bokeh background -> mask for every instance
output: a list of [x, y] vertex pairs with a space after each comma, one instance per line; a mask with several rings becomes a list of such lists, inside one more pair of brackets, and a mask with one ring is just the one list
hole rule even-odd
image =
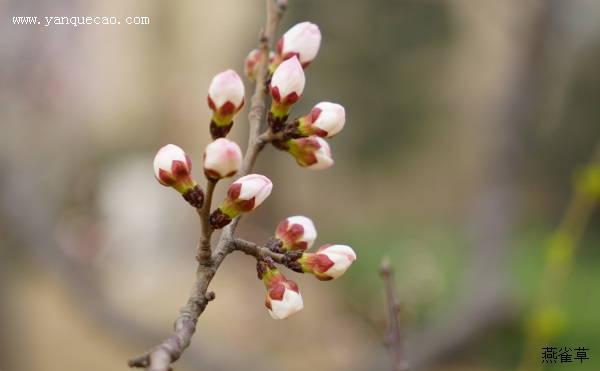
[[[255, 170], [272, 178], [275, 191], [257, 212], [243, 219], [237, 235], [261, 244], [267, 241], [282, 218], [300, 214], [312, 217], [318, 229], [318, 244], [339, 243], [353, 246], [359, 258], [343, 278], [328, 283], [284, 271], [300, 285], [306, 308], [288, 321], [273, 321], [264, 307], [265, 289], [255, 277], [254, 260], [237, 252], [228, 257], [210, 286], [218, 295], [201, 317], [191, 347], [175, 365], [176, 370], [390, 370], [390, 356], [382, 342], [389, 318], [379, 268], [383, 256], [390, 257], [402, 308], [406, 359], [418, 370], [536, 370], [542, 368], [542, 347], [589, 348], [584, 362], [550, 364], [546, 370], [600, 370], [599, 215], [593, 208], [598, 174], [586, 167], [600, 138], [600, 3], [596, 0], [327, 0], [291, 1], [278, 34], [306, 19], [319, 25], [324, 36], [319, 55], [307, 70], [306, 93], [291, 115], [301, 116], [322, 100], [338, 102], [346, 106], [347, 128], [330, 142], [336, 164], [324, 173], [299, 168], [291, 156], [266, 148]], [[209, 142], [206, 94], [212, 76], [230, 67], [242, 72], [244, 56], [255, 47], [259, 30], [265, 22], [264, 0], [178, 1], [0, 0], [0, 353], [0, 370], [127, 370], [126, 360], [167, 338], [193, 283], [199, 227], [195, 213], [175, 192], [157, 184], [151, 162], [158, 148], [170, 142], [181, 146], [191, 157], [200, 181], [202, 151]], [[142, 26], [13, 25], [12, 16], [148, 16], [151, 24]], [[246, 148], [248, 103], [237, 119], [230, 137]], [[222, 184], [215, 199], [224, 196]]]

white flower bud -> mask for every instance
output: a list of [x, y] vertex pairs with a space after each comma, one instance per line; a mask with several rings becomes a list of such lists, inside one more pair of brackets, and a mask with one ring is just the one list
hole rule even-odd
[[305, 253], [297, 260], [301, 267], [303, 272], [312, 273], [318, 280], [329, 280], [337, 278], [344, 274], [356, 258], [356, 254], [351, 247], [344, 245], [323, 245], [315, 254]]
[[269, 267], [268, 263], [263, 262], [259, 262], [258, 268], [259, 276], [263, 281], [267, 290], [265, 305], [273, 319], [285, 319], [303, 309], [303, 301], [299, 291], [298, 286], [294, 281], [288, 280], [273, 266]]
[[329, 138], [341, 131], [345, 123], [345, 112], [344, 107], [338, 104], [329, 102], [321, 102], [314, 107], [311, 112], [311, 120], [312, 122], [311, 126], [315, 134], [321, 137], [325, 137]]
[[234, 142], [224, 138], [218, 138], [207, 146], [204, 152], [204, 171], [207, 178], [219, 179], [233, 176], [241, 167], [242, 159], [242, 152], [238, 145]]
[[298, 164], [312, 170], [323, 170], [333, 165], [330, 148], [327, 142], [322, 138], [314, 136], [309, 136], [311, 137], [296, 139], [292, 139], [284, 143], [283, 146], [290, 154], [294, 156]]
[[271, 95], [276, 102], [282, 104], [294, 104], [302, 95], [305, 84], [305, 76], [302, 67], [299, 62], [297, 57], [295, 56], [281, 63], [274, 73], [271, 80]]
[[256, 174], [249, 174], [239, 179], [230, 185], [224, 202], [211, 214], [210, 219], [211, 226], [216, 229], [219, 229], [230, 223], [233, 218], [243, 213], [247, 213], [256, 209], [270, 195], [272, 188], [272, 183], [267, 177]]
[[197, 208], [202, 206], [204, 199], [204, 194], [201, 188], [197, 185], [192, 176], [191, 172], [192, 164], [189, 158], [181, 148], [172, 144], [168, 144], [160, 149], [156, 155], [153, 164], [155, 176], [162, 185], [172, 187], [182, 194], [185, 200], [193, 206]]
[[284, 285], [283, 294], [281, 297], [273, 295], [271, 294], [278, 294], [280, 290], [270, 290], [266, 300], [265, 304], [269, 310], [270, 315], [275, 319], [286, 319], [303, 309], [303, 301], [300, 293]]
[[295, 250], [306, 250], [312, 246], [317, 237], [317, 233], [313, 222], [308, 218], [304, 216], [294, 216], [286, 219], [279, 224], [276, 233], [275, 237], [281, 241], [283, 249], [292, 251]]
[[[244, 64], [244, 73], [249, 79], [252, 83], [256, 83], [256, 73], [258, 66], [260, 62], [261, 52], [259, 49], [253, 49], [248, 55], [245, 59]], [[281, 57], [273, 51], [269, 51], [268, 60], [268, 65], [267, 74], [271, 74], [282, 61]]]
[[216, 75], [211, 82], [208, 92], [209, 105], [212, 110], [225, 111], [232, 113], [239, 111], [244, 103], [244, 96], [245, 94], [244, 85], [239, 75], [233, 70], [229, 69]]
[[314, 59], [318, 52], [321, 41], [321, 33], [318, 26], [309, 22], [302, 22], [294, 26], [287, 31], [278, 42], [277, 49], [283, 59], [287, 59], [293, 56], [298, 56], [300, 62], [302, 67], [306, 67]]
[[233, 125], [233, 119], [236, 113], [241, 109], [244, 104], [244, 86], [242, 80], [236, 72], [231, 69], [218, 74], [214, 77], [210, 85], [208, 93], [208, 105], [213, 110], [213, 114], [210, 125], [210, 131], [213, 139], [224, 137], [229, 133]]

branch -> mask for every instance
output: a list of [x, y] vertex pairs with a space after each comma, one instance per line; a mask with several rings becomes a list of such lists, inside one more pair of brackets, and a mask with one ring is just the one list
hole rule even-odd
[[255, 257], [258, 260], [263, 260], [267, 257], [271, 258], [277, 263], [282, 264], [286, 264], [288, 260], [285, 254], [276, 253], [266, 247], [262, 247], [251, 242], [238, 238], [233, 240], [233, 246], [235, 250], [243, 252], [247, 255]]
[[[209, 301], [214, 300], [215, 294], [207, 291], [210, 283], [225, 256], [234, 251], [235, 247], [233, 236], [239, 217], [235, 218], [229, 225], [224, 228], [217, 246], [209, 260], [206, 253], [210, 251], [210, 237], [213, 229], [205, 226], [205, 215], [210, 206], [210, 200], [204, 200], [207, 205], [198, 210], [201, 219], [202, 233], [198, 254], [199, 264], [197, 268], [195, 282], [187, 303], [181, 310], [180, 315], [175, 322], [175, 334], [143, 355], [131, 359], [128, 363], [130, 367], [145, 367], [147, 371], [172, 371], [171, 364], [177, 360], [189, 345], [196, 328], [196, 323]], [[267, 99], [267, 67], [269, 51], [272, 47], [276, 28], [287, 6], [287, 0], [267, 0], [267, 18], [266, 31], [261, 32], [259, 45], [261, 52], [261, 59], [257, 72], [256, 87], [249, 114], [250, 130], [248, 147], [238, 177], [249, 174], [255, 163], [258, 155], [267, 142], [266, 137], [260, 133], [262, 124], [265, 120], [266, 103]], [[207, 194], [213, 195], [208, 189], [215, 186], [209, 181], [207, 189]]]
[[389, 313], [389, 328], [385, 336], [384, 341], [390, 352], [393, 360], [392, 371], [408, 371], [411, 369], [403, 359], [403, 346], [402, 331], [399, 316], [401, 309], [401, 305], [396, 295], [396, 291], [393, 281], [393, 272], [388, 259], [384, 259], [381, 264], [380, 269], [380, 273], [384, 282]]
[[210, 264], [211, 257], [212, 253], [211, 248], [210, 239], [214, 230], [210, 224], [209, 218], [213, 193], [218, 179], [208, 178], [203, 207], [196, 210], [200, 218], [201, 230], [201, 235], [197, 255], [197, 261], [202, 264], [206, 265]]

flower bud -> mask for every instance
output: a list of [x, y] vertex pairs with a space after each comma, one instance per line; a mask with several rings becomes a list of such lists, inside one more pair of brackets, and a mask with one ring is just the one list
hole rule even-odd
[[250, 212], [254, 210], [270, 195], [272, 188], [272, 183], [267, 177], [256, 174], [249, 174], [239, 179], [230, 185], [224, 202], [210, 215], [210, 223], [213, 228], [219, 229], [230, 223], [232, 219], [241, 214]]
[[270, 268], [263, 262], [259, 262], [259, 274], [265, 285], [268, 291], [266, 296], [265, 305], [269, 311], [270, 315], [275, 319], [285, 319], [303, 309], [303, 301], [297, 285], [294, 281], [288, 280], [275, 268]]
[[233, 176], [238, 171], [241, 166], [242, 160], [242, 151], [236, 143], [225, 138], [218, 138], [207, 146], [204, 152], [204, 173], [207, 178], [220, 179]]
[[157, 179], [162, 185], [172, 187], [182, 194], [183, 198], [194, 207], [199, 208], [202, 206], [204, 199], [204, 194], [201, 188], [197, 185], [192, 176], [191, 172], [192, 164], [189, 158], [181, 148], [172, 144], [168, 144], [160, 149], [156, 155], [153, 163], [155, 175]]
[[286, 151], [296, 158], [296, 160], [299, 165], [312, 170], [323, 170], [331, 166], [334, 162], [331, 156], [330, 148], [327, 142], [322, 138], [314, 136], [309, 136], [311, 137], [296, 139], [291, 139], [282, 143], [273, 143], [277, 148]]
[[270, 92], [273, 99], [268, 119], [273, 132], [279, 132], [287, 119], [289, 110], [293, 104], [297, 102], [302, 95], [305, 84], [305, 77], [302, 67], [299, 62], [297, 57], [294, 56], [280, 64], [273, 74], [270, 87]]
[[313, 223], [310, 219], [304, 216], [294, 216], [286, 219], [279, 223], [275, 237], [282, 242], [281, 248], [289, 251], [300, 250], [304, 251], [312, 246], [317, 236], [317, 233]]
[[314, 59], [318, 52], [321, 41], [321, 33], [318, 26], [309, 22], [302, 22], [292, 27], [282, 36], [277, 45], [277, 50], [284, 60], [292, 57], [293, 56], [297, 56], [303, 68], [306, 68], [310, 62]]
[[315, 254], [308, 253], [304, 253], [297, 261], [300, 265], [303, 272], [312, 274], [318, 279], [324, 281], [331, 280], [339, 277], [345, 273], [352, 263], [356, 259], [356, 255], [351, 247], [344, 245], [332, 245], [328, 244], [320, 247]]
[[241, 109], [244, 104], [244, 86], [242, 80], [236, 72], [231, 69], [218, 74], [213, 78], [208, 91], [208, 105], [213, 110], [213, 114], [210, 127], [211, 134], [214, 139], [226, 136], [230, 130], [233, 124], [233, 116]]
[[[248, 55], [245, 59], [244, 64], [244, 73], [249, 79], [252, 83], [256, 83], [256, 72], [258, 68], [260, 62], [261, 52], [259, 49], [253, 49]], [[282, 61], [281, 57], [273, 51], [269, 51], [268, 64], [268, 75], [271, 76], [275, 70]]]
[[344, 107], [338, 104], [329, 102], [321, 102], [312, 109], [310, 114], [299, 118], [290, 124], [286, 125], [285, 132], [292, 137], [297, 138], [312, 135], [329, 138], [341, 131], [345, 123], [345, 112]]

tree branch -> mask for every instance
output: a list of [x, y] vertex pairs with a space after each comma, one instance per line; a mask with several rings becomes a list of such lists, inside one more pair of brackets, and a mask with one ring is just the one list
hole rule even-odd
[[212, 234], [214, 231], [209, 221], [212, 198], [218, 179], [209, 178], [207, 181], [207, 185], [205, 193], [205, 197], [203, 207], [196, 210], [200, 218], [201, 230], [201, 235], [197, 255], [197, 261], [202, 264], [210, 264], [212, 253], [210, 241]]
[[258, 260], [262, 260], [268, 257], [272, 258], [276, 263], [282, 264], [286, 264], [290, 260], [285, 256], [287, 255], [274, 252], [266, 247], [262, 247], [258, 245], [248, 241], [241, 239], [237, 238], [232, 241], [234, 249], [242, 252], [247, 255], [255, 257]]
[[[198, 211], [201, 219], [202, 233], [198, 254], [199, 264], [197, 268], [195, 282], [186, 305], [181, 309], [179, 318], [175, 321], [175, 334], [143, 355], [133, 358], [128, 362], [130, 367], [145, 367], [147, 371], [172, 371], [171, 364], [177, 360], [189, 345], [196, 328], [197, 320], [204, 310], [209, 301], [214, 300], [215, 294], [207, 291], [211, 281], [224, 258], [235, 249], [233, 235], [240, 217], [235, 218], [223, 231], [218, 244], [209, 260], [206, 253], [210, 251], [210, 236], [213, 230], [205, 226], [204, 214], [211, 206], [205, 206]], [[249, 174], [255, 163], [258, 155], [267, 142], [265, 136], [260, 133], [261, 127], [265, 119], [267, 95], [267, 67], [269, 51], [273, 45], [276, 28], [287, 6], [287, 0], [267, 0], [267, 16], [266, 31], [261, 32], [259, 45], [261, 52], [261, 58], [257, 72], [256, 87], [249, 114], [250, 130], [248, 146], [238, 177]], [[210, 180], [206, 192], [211, 185]], [[205, 200], [205, 204], [211, 204]]]
[[401, 305], [396, 295], [395, 284], [394, 286], [392, 269], [388, 259], [384, 259], [381, 264], [380, 269], [380, 273], [384, 282], [389, 314], [389, 328], [385, 336], [384, 341], [390, 352], [393, 360], [392, 371], [408, 371], [411, 369], [403, 359], [403, 344], [401, 324], [399, 316], [401, 308]]

